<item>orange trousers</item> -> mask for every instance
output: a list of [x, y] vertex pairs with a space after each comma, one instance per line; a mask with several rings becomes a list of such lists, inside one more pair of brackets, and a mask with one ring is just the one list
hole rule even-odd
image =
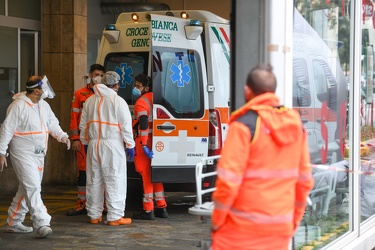
[[[143, 150], [139, 139], [137, 137], [136, 141], [135, 154], [134, 160], [135, 166], [136, 171], [142, 176], [144, 196], [143, 199], [143, 209], [147, 211], [154, 210], [154, 199], [156, 202], [156, 208], [163, 208], [167, 206], [164, 195], [164, 188], [162, 183], [151, 183], [151, 160], [146, 155]], [[149, 143], [149, 148], [151, 148], [151, 143]], [[151, 141], [149, 138], [149, 142]]]
[[212, 250], [225, 250], [230, 249], [253, 250], [286, 250], [290, 249], [291, 237], [278, 235], [259, 235], [242, 232], [240, 232], [236, 229], [224, 224], [220, 229], [212, 233]]

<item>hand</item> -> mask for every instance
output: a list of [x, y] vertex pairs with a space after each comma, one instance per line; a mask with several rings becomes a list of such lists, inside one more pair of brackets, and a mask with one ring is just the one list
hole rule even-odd
[[81, 149], [81, 142], [78, 140], [74, 140], [72, 144], [72, 150], [76, 151], [80, 151]]
[[134, 156], [135, 153], [134, 148], [128, 148], [126, 153], [129, 158], [128, 160], [131, 161], [133, 160]]
[[143, 148], [142, 146], [143, 150], [147, 157], [151, 159], [152, 158], [153, 158], [154, 153], [152, 153], [154, 152], [147, 147], [148, 146], [143, 146]]
[[67, 150], [69, 150], [71, 145], [70, 141], [68, 137], [63, 137], [62, 139], [61, 137], [61, 142], [66, 144], [67, 146]]
[[4, 171], [3, 170], [4, 164], [6, 168], [7, 166], [7, 161], [5, 156], [0, 156], [0, 172]]

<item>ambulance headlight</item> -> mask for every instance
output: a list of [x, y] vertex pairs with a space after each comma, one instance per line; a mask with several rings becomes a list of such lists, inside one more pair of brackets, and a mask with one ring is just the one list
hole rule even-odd
[[151, 21], [151, 14], [150, 13], [146, 13], [145, 16], [146, 20]]
[[188, 17], [189, 19], [189, 16], [187, 12], [183, 11], [180, 13], [181, 18], [187, 19]]
[[138, 14], [134, 13], [131, 15], [133, 21], [136, 22], [140, 19], [139, 18]]

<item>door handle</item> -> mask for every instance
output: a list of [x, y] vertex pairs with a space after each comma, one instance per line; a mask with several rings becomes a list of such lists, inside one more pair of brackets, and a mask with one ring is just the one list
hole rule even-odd
[[157, 125], [156, 128], [160, 130], [175, 130], [176, 128], [176, 126], [172, 125]]

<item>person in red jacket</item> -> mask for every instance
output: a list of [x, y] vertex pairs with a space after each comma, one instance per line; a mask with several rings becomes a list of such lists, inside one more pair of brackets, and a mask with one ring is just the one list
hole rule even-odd
[[273, 73], [271, 65], [258, 65], [249, 72], [244, 90], [246, 104], [232, 114], [228, 132], [217, 168], [216, 190], [213, 194], [214, 206], [212, 217], [212, 249], [288, 249], [292, 236], [296, 231], [303, 216], [306, 204], [306, 200], [313, 185], [313, 181], [306, 133], [303, 127], [299, 113], [294, 110], [280, 105], [279, 98], [275, 95], [276, 85], [276, 78]]
[[79, 126], [81, 113], [85, 102], [90, 96], [94, 94], [93, 89], [93, 85], [100, 83], [101, 79], [105, 72], [105, 70], [103, 66], [99, 64], [94, 64], [90, 66], [89, 74], [90, 82], [86, 86], [78, 90], [74, 94], [71, 111], [70, 122], [71, 138], [73, 142], [72, 144], [72, 148], [76, 153], [76, 159], [78, 170], [77, 184], [78, 188], [78, 196], [76, 205], [72, 208], [68, 210], [66, 214], [69, 216], [79, 215], [88, 213], [85, 207], [86, 203], [86, 154], [83, 146], [80, 140], [80, 135]]
[[[134, 160], [136, 171], [140, 173], [142, 177], [144, 194], [143, 199], [143, 209], [144, 211], [138, 214], [134, 214], [133, 219], [155, 220], [155, 216], [163, 218], [168, 218], [167, 208], [166, 210], [167, 204], [164, 195], [164, 188], [162, 183], [151, 183], [151, 158], [153, 157], [152, 144], [152, 112], [153, 102], [152, 83], [151, 78], [143, 74], [140, 74], [135, 77], [135, 86], [132, 92], [134, 96], [137, 100], [134, 107], [134, 115], [133, 126], [136, 144]], [[154, 213], [154, 199], [156, 203], [156, 209]]]

